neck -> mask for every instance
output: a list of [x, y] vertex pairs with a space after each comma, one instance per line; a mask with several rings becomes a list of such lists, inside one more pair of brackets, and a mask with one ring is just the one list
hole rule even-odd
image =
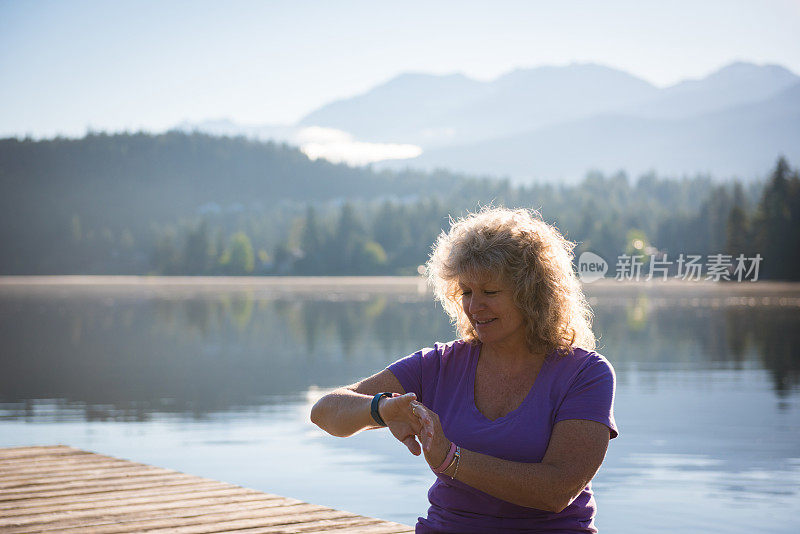
[[507, 369], [511, 371], [528, 367], [533, 363], [540, 364], [544, 359], [546, 354], [539, 352], [531, 351], [525, 343], [496, 343], [489, 345], [483, 345], [480, 356], [484, 358], [497, 369]]

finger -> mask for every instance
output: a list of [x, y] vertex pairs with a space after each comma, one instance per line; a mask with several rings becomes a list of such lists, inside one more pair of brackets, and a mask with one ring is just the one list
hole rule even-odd
[[413, 420], [409, 422], [409, 424], [414, 434], [420, 434], [422, 430], [423, 426], [419, 419], [413, 419]]
[[409, 418], [397, 423], [402, 425], [406, 425], [410, 431], [409, 433], [414, 434], [420, 434], [422, 427], [422, 423], [416, 418], [409, 417]]
[[431, 422], [429, 420], [424, 422], [422, 426], [421, 431], [418, 435], [423, 447], [425, 451], [430, 451], [433, 442], [434, 432], [434, 428]]
[[416, 414], [421, 418], [419, 419], [429, 418], [431, 417], [430, 412], [424, 405], [420, 405], [416, 407]]
[[395, 406], [399, 413], [403, 413], [407, 412], [411, 416], [412, 408], [412, 403], [416, 400], [416, 395], [413, 393], [408, 393], [397, 397], [393, 397], [391, 400]]
[[427, 414], [422, 414], [424, 415], [420, 415], [419, 420], [422, 426], [425, 427], [433, 428], [436, 426], [434, 420], [431, 416]]
[[419, 440], [425, 452], [430, 452], [432, 445], [433, 440], [431, 435], [424, 433], [419, 435]]
[[424, 417], [430, 418], [434, 412], [433, 412], [423, 404], [418, 404], [416, 408], [416, 413], [420, 419], [426, 418]]
[[422, 404], [415, 402], [411, 402], [408, 407], [408, 412], [406, 412], [409, 422], [413, 425], [418, 426], [422, 413]]
[[423, 422], [423, 424], [429, 424], [432, 428], [436, 429], [441, 427], [440, 421], [438, 415], [434, 412], [426, 408], [423, 416], [420, 418]]
[[400, 396], [400, 399], [404, 402], [410, 405], [410, 404], [416, 400], [416, 395], [412, 392], [410, 392]]
[[437, 427], [437, 425], [435, 421], [431, 419], [427, 419], [424, 423], [423, 425], [430, 436], [433, 436], [436, 431]]
[[409, 450], [413, 455], [418, 456], [421, 454], [421, 450], [420, 445], [417, 441], [413, 435], [411, 435], [404, 439], [403, 442]]

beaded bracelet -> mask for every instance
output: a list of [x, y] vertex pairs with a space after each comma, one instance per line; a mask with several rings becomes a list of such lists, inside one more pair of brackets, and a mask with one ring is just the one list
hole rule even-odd
[[436, 468], [433, 468], [433, 471], [438, 474], [438, 473], [442, 473], [448, 469], [451, 466], [457, 447], [455, 443], [451, 442], [450, 448], [444, 460], [440, 466]]
[[454, 455], [455, 469], [451, 478], [452, 479], [456, 479], [457, 474], [460, 463], [461, 452], [460, 447], [457, 447], [455, 452]]

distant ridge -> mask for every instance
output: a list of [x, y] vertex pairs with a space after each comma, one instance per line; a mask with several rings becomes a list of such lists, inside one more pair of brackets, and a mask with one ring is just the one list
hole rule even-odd
[[[746, 179], [759, 174], [781, 153], [793, 160], [800, 160], [800, 122], [793, 110], [797, 107], [796, 85], [800, 77], [781, 66], [735, 62], [699, 79], [687, 80], [662, 89], [626, 72], [597, 64], [579, 64], [518, 69], [485, 83], [460, 74], [438, 75], [419, 73], [401, 74], [363, 94], [333, 102], [307, 114], [294, 128], [317, 126], [333, 129], [362, 142], [407, 143], [423, 148], [418, 158], [379, 163], [378, 167], [399, 168], [408, 166], [425, 170], [446, 168], [461, 172], [509, 176], [517, 181], [542, 180], [578, 180], [590, 169], [612, 172], [623, 168], [634, 174], [652, 170], [668, 174], [707, 172], [723, 177], [736, 176]], [[270, 137], [263, 129], [259, 138]]]
[[635, 176], [656, 169], [660, 174], [691, 175], [699, 172], [708, 173], [721, 178], [734, 177], [749, 180], [759, 178], [780, 153], [792, 160], [800, 159], [800, 82], [775, 96], [764, 100], [679, 119], [645, 118], [617, 113], [610, 113], [558, 124], [527, 133], [468, 145], [433, 150], [406, 164], [421, 168], [442, 167], [455, 170], [513, 176], [520, 180], [528, 178], [577, 182], [589, 168], [608, 172], [623, 169]]
[[785, 68], [777, 65], [757, 66], [749, 63], [737, 62], [723, 68], [702, 79], [684, 81], [664, 89], [653, 100], [628, 110], [633, 114], [650, 118], [683, 118], [712, 111], [718, 111], [729, 107], [762, 100], [775, 95], [799, 82], [800, 78]]
[[364, 94], [331, 103], [309, 114], [299, 122], [304, 125], [313, 124], [345, 130], [363, 139], [414, 143], [426, 147], [451, 145], [458, 142], [487, 139], [601, 111], [631, 102], [638, 102], [656, 94], [658, 89], [647, 82], [621, 71], [594, 64], [582, 64], [565, 67], [539, 67], [531, 69], [518, 69], [489, 82], [476, 81], [459, 74], [454, 75], [406, 74], [400, 75]]

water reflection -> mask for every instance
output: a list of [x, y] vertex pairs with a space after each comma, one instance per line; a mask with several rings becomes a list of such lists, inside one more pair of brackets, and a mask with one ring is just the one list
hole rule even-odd
[[[5, 402], [4, 418], [37, 418], [37, 399], [55, 399], [47, 405], [87, 420], [145, 420], [157, 411], [203, 417], [211, 412], [239, 410], [303, 396], [309, 388], [338, 386], [379, 370], [388, 363], [434, 341], [451, 339], [454, 335], [448, 320], [428, 295], [367, 293], [350, 295], [310, 294], [266, 296], [250, 291], [181, 298], [127, 295], [5, 295], [0, 298], [0, 401]], [[800, 383], [800, 312], [796, 305], [755, 305], [749, 300], [718, 303], [642, 295], [593, 298], [601, 349], [616, 365], [621, 385], [635, 377], [629, 369], [672, 370], [766, 368], [778, 399], [791, 395]], [[658, 380], [658, 372], [649, 374], [649, 380]]]
[[[169, 296], [126, 291], [0, 293], [0, 437], [6, 446], [58, 442], [412, 525], [427, 506], [425, 495], [432, 478], [424, 462], [408, 453], [386, 432], [365, 432], [347, 439], [335, 439], [308, 423], [309, 398], [316, 390], [351, 382], [435, 340], [451, 339], [454, 331], [428, 295], [413, 292], [281, 293], [241, 290], [202, 295], [177, 292]], [[796, 505], [800, 492], [800, 355], [800, 308], [797, 297], [700, 294], [611, 289], [592, 294], [601, 349], [617, 368], [616, 418], [622, 428], [593, 484], [600, 504], [600, 531], [627, 532], [793, 532]], [[363, 487], [392, 487], [392, 492], [364, 492]], [[343, 485], [341, 480], [359, 480], [359, 484]]]
[[180, 412], [201, 416], [208, 412], [255, 406], [302, 394], [312, 385], [328, 387], [348, 382], [418, 348], [416, 339], [447, 339], [452, 336], [448, 322], [430, 302], [379, 296], [347, 301], [292, 299], [262, 299], [246, 293], [219, 297], [179, 299], [85, 298], [52, 299], [17, 297], [0, 299], [0, 338], [4, 347], [0, 359], [0, 401], [20, 404], [15, 411], [17, 417], [31, 417], [33, 399], [59, 399], [65, 407], [84, 402], [87, 419], [141, 420], [152, 412]]
[[600, 351], [609, 356], [615, 364], [634, 364], [654, 369], [695, 368], [723, 368], [742, 369], [755, 366], [769, 370], [776, 394], [780, 397], [786, 396], [800, 384], [800, 312], [796, 306], [754, 306], [750, 305], [704, 306], [691, 302], [654, 303], [646, 297], [639, 297], [628, 301], [605, 305], [601, 302], [596, 303], [595, 331], [600, 339]]

